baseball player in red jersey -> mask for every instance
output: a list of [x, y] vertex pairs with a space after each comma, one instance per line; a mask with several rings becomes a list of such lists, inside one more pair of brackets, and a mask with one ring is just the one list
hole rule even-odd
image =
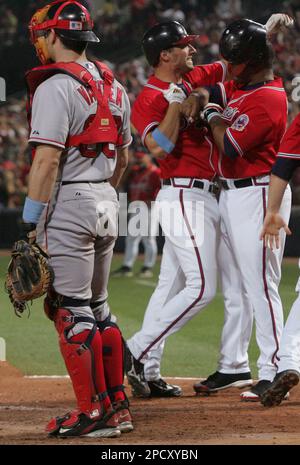
[[[272, 69], [273, 52], [267, 40], [265, 28], [260, 24], [247, 20], [241, 20], [233, 23], [225, 30], [220, 42], [221, 55], [228, 61], [228, 68], [234, 78], [234, 82], [222, 89], [226, 107], [223, 111], [210, 104], [205, 108], [204, 115], [212, 130], [213, 136], [220, 153], [214, 164], [218, 169], [222, 187], [219, 203], [222, 226], [227, 236], [242, 279], [243, 291], [247, 294], [253, 308], [256, 325], [256, 337], [260, 352], [258, 363], [259, 381], [251, 390], [241, 394], [241, 399], [247, 401], [258, 400], [273, 378], [277, 368], [277, 356], [283, 323], [282, 306], [278, 290], [281, 274], [281, 261], [283, 253], [284, 237], [282, 237], [282, 247], [275, 251], [268, 251], [258, 239], [266, 208], [270, 172], [286, 127], [287, 111], [286, 96], [281, 79], [274, 77]], [[282, 214], [286, 221], [289, 219], [291, 199], [290, 189], [286, 189], [282, 206]]]
[[118, 437], [122, 432], [131, 431], [133, 427], [123, 384], [123, 351], [121, 334], [111, 315], [107, 301], [107, 285], [112, 254], [117, 232], [117, 220], [118, 204], [116, 192], [113, 186], [117, 184], [127, 163], [128, 147], [131, 141], [129, 100], [123, 88], [104, 64], [87, 60], [85, 52], [88, 42], [100, 42], [93, 30], [93, 22], [87, 9], [77, 1], [57, 1], [37, 11], [30, 22], [31, 39], [43, 65], [27, 73], [29, 96], [28, 112], [31, 124], [30, 143], [36, 150], [30, 172], [28, 193], [23, 210], [24, 230], [31, 238], [37, 233], [37, 242], [47, 249], [55, 276], [52, 289], [45, 301], [45, 313], [54, 322], [59, 338], [60, 350], [72, 383], [77, 402], [77, 409], [63, 416], [54, 418], [47, 424], [47, 432], [52, 436]]
[[[147, 59], [154, 68], [154, 72], [135, 102], [132, 112], [132, 124], [137, 130], [146, 146], [158, 160], [161, 169], [162, 187], [157, 196], [157, 202], [160, 213], [160, 222], [165, 238], [159, 281], [146, 310], [142, 327], [127, 343], [128, 347], [125, 365], [128, 379], [135, 395], [148, 396], [181, 396], [181, 388], [170, 385], [161, 378], [159, 369], [165, 339], [178, 330], [212, 300], [216, 291], [216, 249], [219, 227], [219, 215], [214, 182], [216, 172], [213, 164], [214, 148], [205, 128], [189, 121], [181, 115], [181, 104], [191, 92], [193, 88], [202, 85], [212, 85], [225, 77], [225, 67], [220, 62], [205, 66], [193, 67], [192, 55], [196, 52], [192, 44], [196, 36], [189, 36], [179, 23], [171, 21], [154, 26], [144, 35], [143, 46]], [[195, 216], [201, 224], [195, 225]], [[188, 79], [182, 78], [189, 71]], [[205, 237], [205, 245], [203, 241], [203, 233]], [[203, 210], [198, 209], [204, 204]]]
[[160, 170], [152, 161], [151, 155], [143, 151], [135, 151], [133, 154], [133, 161], [127, 168], [129, 172], [125, 182], [125, 187], [128, 197], [130, 211], [130, 203], [135, 201], [134, 208], [138, 208], [139, 201], [142, 205], [139, 209], [140, 226], [139, 230], [132, 231], [129, 223], [125, 244], [125, 250], [123, 264], [121, 268], [112, 273], [112, 276], [133, 276], [132, 268], [138, 255], [140, 242], [142, 242], [144, 249], [144, 264], [138, 275], [143, 278], [151, 278], [153, 275], [152, 269], [156, 261], [157, 255], [157, 245], [156, 236], [151, 232], [156, 230], [155, 226], [151, 223], [151, 202], [155, 201], [156, 196], [161, 186], [160, 177]]
[[[271, 249], [280, 247], [280, 234], [282, 227], [287, 234], [291, 234], [286, 221], [280, 212], [281, 206], [287, 185], [291, 179], [294, 172], [300, 165], [300, 114], [294, 120], [285, 135], [280, 147], [275, 165], [273, 166], [269, 190], [267, 210], [261, 234], [261, 239], [265, 241], [265, 246]], [[279, 359], [277, 373], [272, 383], [262, 396], [261, 401], [264, 406], [268, 407], [279, 405], [291, 388], [299, 383], [300, 375], [300, 297], [299, 295], [293, 304], [283, 330], [278, 356]], [[296, 286], [296, 292], [300, 292], [300, 278]]]

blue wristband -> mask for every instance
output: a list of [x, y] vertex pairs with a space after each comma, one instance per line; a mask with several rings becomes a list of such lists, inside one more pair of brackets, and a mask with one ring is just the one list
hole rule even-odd
[[26, 198], [23, 210], [23, 215], [22, 217], [24, 222], [37, 224], [45, 207], [48, 204], [42, 202], [33, 200], [28, 197], [26, 197]]
[[171, 153], [175, 146], [175, 144], [171, 141], [157, 128], [152, 132], [152, 136], [153, 138], [160, 147], [167, 153]]

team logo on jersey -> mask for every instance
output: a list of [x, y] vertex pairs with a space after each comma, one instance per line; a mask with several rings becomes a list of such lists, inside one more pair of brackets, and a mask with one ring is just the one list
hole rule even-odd
[[248, 124], [249, 123], [249, 119], [248, 115], [244, 114], [242, 114], [236, 119], [232, 126], [232, 129], [234, 129], [238, 131], [243, 131]]
[[226, 107], [222, 114], [222, 118], [227, 119], [231, 121], [235, 115], [238, 111], [238, 109], [236, 108], [230, 107]]

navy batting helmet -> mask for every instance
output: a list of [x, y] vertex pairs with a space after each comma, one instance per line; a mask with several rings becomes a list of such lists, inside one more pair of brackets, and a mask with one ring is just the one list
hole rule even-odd
[[165, 22], [157, 24], [148, 30], [144, 35], [142, 41], [142, 47], [146, 57], [150, 65], [155, 66], [158, 64], [161, 51], [166, 50], [174, 46], [181, 45], [186, 45], [195, 41], [200, 36], [196, 35], [189, 35], [183, 25], [176, 21]]
[[243, 19], [232, 22], [224, 31], [219, 44], [222, 57], [229, 62], [235, 65], [243, 63], [261, 64], [269, 58], [270, 48], [267, 38], [267, 32], [265, 28], [262, 24], [247, 19]]

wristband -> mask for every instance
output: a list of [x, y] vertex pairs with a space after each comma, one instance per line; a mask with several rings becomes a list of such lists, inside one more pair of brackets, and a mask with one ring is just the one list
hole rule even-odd
[[152, 136], [156, 143], [167, 153], [171, 153], [175, 146], [175, 144], [171, 141], [157, 128], [152, 132]]
[[33, 200], [28, 197], [26, 197], [26, 198], [23, 210], [23, 215], [22, 217], [24, 222], [37, 224], [44, 209], [47, 204], [42, 202]]
[[204, 113], [204, 116], [207, 122], [209, 123], [214, 116], [221, 116], [219, 111], [213, 108], [209, 108], [211, 109], [207, 109]]

